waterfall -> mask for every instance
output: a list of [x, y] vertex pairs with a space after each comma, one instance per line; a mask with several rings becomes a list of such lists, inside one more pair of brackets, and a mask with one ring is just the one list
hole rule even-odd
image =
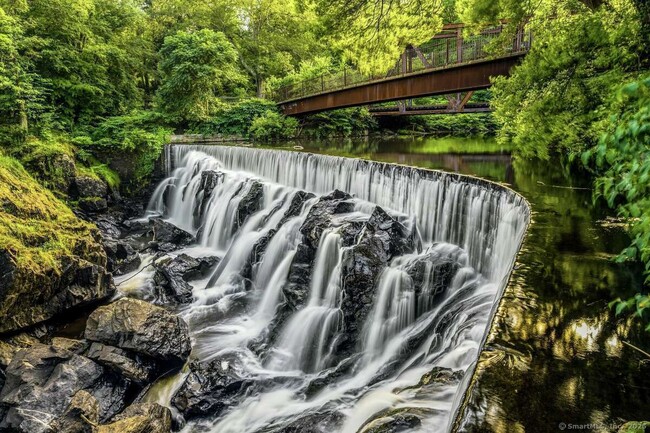
[[[224, 146], [179, 145], [171, 147], [167, 160], [174, 161], [167, 178], [157, 186], [148, 205], [147, 216], [159, 216], [195, 236], [198, 250], [218, 256], [220, 262], [205, 279], [192, 283], [193, 302], [178, 311], [189, 322], [194, 343], [192, 356], [200, 363], [216, 360], [237, 366], [237, 372], [250, 386], [220, 413], [189, 420], [187, 431], [198, 428], [214, 432], [278, 431], [287, 428], [300, 430], [353, 432], [396, 421], [392, 413], [410, 417], [413, 431], [448, 431], [458, 401], [463, 394], [529, 221], [529, 207], [523, 198], [504, 187], [474, 178], [396, 165], [306, 153]], [[451, 379], [439, 383], [426, 378], [446, 368]], [[186, 376], [174, 382], [174, 392], [199, 392], [179, 384]]]

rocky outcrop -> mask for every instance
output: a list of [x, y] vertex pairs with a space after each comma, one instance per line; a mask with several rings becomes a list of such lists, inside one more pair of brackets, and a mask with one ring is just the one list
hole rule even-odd
[[174, 395], [171, 402], [186, 418], [210, 415], [216, 416], [225, 409], [237, 403], [239, 396], [253, 383], [249, 380], [241, 377], [238, 373], [235, 365], [227, 360], [216, 359], [210, 362], [191, 362], [190, 371], [183, 383]]
[[105, 198], [108, 194], [108, 185], [101, 179], [89, 176], [76, 176], [70, 186], [70, 195], [73, 199], [97, 197]]
[[75, 308], [89, 305], [112, 296], [114, 289], [110, 283], [110, 278], [105, 269], [106, 257], [102, 247], [98, 230], [90, 224], [79, 219], [60, 201], [35, 181], [17, 162], [4, 157], [0, 162], [0, 318], [0, 333], [12, 332], [38, 324]]
[[194, 258], [185, 254], [181, 254], [175, 257], [162, 259], [154, 262], [155, 272], [153, 279], [155, 286], [156, 297], [157, 303], [168, 304], [184, 304], [189, 303], [193, 300], [192, 292], [192, 288], [188, 282], [207, 276], [211, 269], [219, 263], [219, 257], [212, 257]]
[[181, 366], [188, 357], [191, 350], [191, 346], [187, 324], [179, 317], [161, 308], [139, 300], [123, 298], [111, 304], [98, 308], [88, 318], [85, 332], [85, 336], [88, 340], [128, 350], [167, 362], [174, 366]]
[[381, 273], [393, 257], [416, 251], [419, 247], [415, 237], [400, 223], [381, 208], [377, 206], [359, 234], [357, 243], [344, 251], [341, 264], [342, 286], [342, 300], [341, 307], [345, 332], [340, 344], [340, 351], [349, 352], [360, 334], [362, 326], [371, 310], [375, 287]]
[[238, 204], [237, 210], [235, 216], [235, 220], [233, 226], [233, 232], [238, 230], [242, 226], [243, 226], [248, 217], [261, 209], [264, 193], [262, 184], [257, 181], [253, 181], [245, 195], [241, 199]]
[[151, 226], [151, 233], [153, 237], [153, 240], [150, 246], [154, 250], [167, 252], [175, 250], [182, 246], [186, 246], [195, 242], [195, 237], [191, 234], [180, 228], [160, 218], [151, 218], [149, 222]]
[[332, 219], [336, 214], [348, 213], [354, 211], [354, 204], [350, 201], [351, 196], [341, 191], [336, 190], [330, 194], [322, 197], [311, 208], [300, 229], [303, 238], [296, 251], [286, 285], [283, 289], [283, 294], [288, 308], [293, 312], [306, 302], [313, 264], [322, 233], [326, 229], [331, 226]]
[[57, 315], [75, 308], [90, 305], [106, 299], [113, 295], [115, 289], [112, 285], [110, 277], [104, 267], [75, 256], [61, 258], [59, 273], [52, 269], [44, 275], [32, 273], [30, 269], [25, 269], [6, 251], [0, 251], [0, 315], [4, 318], [0, 323], [0, 333], [22, 329], [52, 318]]
[[130, 406], [114, 418], [111, 423], [99, 426], [95, 431], [97, 433], [167, 433], [171, 431], [172, 419], [171, 413], [169, 409], [154, 403], [138, 403]]
[[85, 390], [91, 394], [101, 388], [101, 381], [104, 371], [102, 367], [89, 359], [66, 350], [40, 344], [31, 348], [22, 350], [15, 355], [8, 367], [6, 373], [7, 377], [5, 385], [0, 393], [0, 406], [4, 407], [5, 412], [0, 424], [0, 431], [4, 428], [22, 432], [36, 433], [52, 431], [50, 425], [63, 415], [78, 391]]

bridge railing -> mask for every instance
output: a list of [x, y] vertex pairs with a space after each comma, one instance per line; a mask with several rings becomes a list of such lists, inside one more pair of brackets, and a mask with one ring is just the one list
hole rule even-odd
[[397, 76], [409, 74], [428, 69], [440, 69], [460, 64], [469, 63], [484, 59], [503, 57], [510, 55], [519, 54], [528, 50], [532, 42], [532, 35], [530, 30], [520, 26], [513, 35], [503, 38], [504, 25], [487, 28], [477, 34], [464, 37], [462, 24], [444, 25], [443, 31], [435, 36], [428, 42], [418, 47], [408, 47], [403, 53], [392, 69], [386, 75], [366, 75], [355, 69], [346, 67], [341, 71], [325, 74], [285, 86], [276, 90], [270, 95], [271, 99], [280, 102], [333, 91], [362, 84]]

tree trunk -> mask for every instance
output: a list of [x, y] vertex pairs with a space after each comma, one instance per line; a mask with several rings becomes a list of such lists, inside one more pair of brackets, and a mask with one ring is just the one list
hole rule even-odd
[[28, 119], [24, 100], [19, 103], [19, 121], [20, 129], [26, 133], [28, 132]]

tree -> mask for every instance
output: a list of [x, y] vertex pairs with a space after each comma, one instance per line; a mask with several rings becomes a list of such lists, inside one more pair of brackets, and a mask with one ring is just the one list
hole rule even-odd
[[294, 0], [238, 0], [234, 6], [238, 12], [241, 21], [238, 30], [233, 36], [233, 41], [239, 52], [241, 62], [255, 85], [257, 96], [261, 96], [265, 80], [273, 76], [282, 76], [292, 71], [295, 66], [302, 60], [313, 57], [319, 53], [318, 43], [314, 30], [318, 26], [315, 12], [308, 2], [300, 5]]
[[157, 95], [158, 107], [165, 113], [176, 118], [185, 120], [198, 119], [207, 119], [216, 107], [218, 102], [217, 95], [232, 95], [241, 93], [246, 80], [237, 66], [237, 53], [232, 44], [228, 41], [223, 33], [206, 29], [193, 32], [180, 31], [166, 38], [160, 53], [159, 71], [161, 76], [161, 83]]
[[321, 12], [326, 18], [326, 26], [331, 30], [330, 37], [335, 47], [343, 52], [344, 58], [356, 65], [361, 72], [374, 75], [383, 74], [393, 66], [407, 45], [419, 45], [429, 40], [441, 30], [445, 14], [445, 2], [437, 0], [337, 0], [333, 2], [321, 0], [320, 4]]
[[17, 125], [23, 134], [27, 132], [28, 126], [28, 111], [31, 107], [31, 103], [38, 99], [39, 91], [35, 85], [33, 76], [29, 71], [29, 62], [20, 54], [20, 48], [24, 41], [23, 30], [15, 19], [6, 14], [4, 10], [0, 7], [0, 123], [7, 125]]
[[529, 25], [535, 35], [532, 48], [520, 65], [513, 70], [510, 76], [496, 78], [492, 90], [494, 98], [492, 104], [497, 119], [502, 125], [498, 135], [500, 142], [514, 142], [516, 151], [521, 155], [547, 158], [551, 152], [576, 153], [597, 142], [602, 131], [603, 120], [607, 118], [608, 99], [614, 88], [634, 72], [639, 64], [639, 22], [635, 8], [629, 0], [616, 1], [594, 8], [588, 7], [578, 0], [550, 1], [541, 3]]

